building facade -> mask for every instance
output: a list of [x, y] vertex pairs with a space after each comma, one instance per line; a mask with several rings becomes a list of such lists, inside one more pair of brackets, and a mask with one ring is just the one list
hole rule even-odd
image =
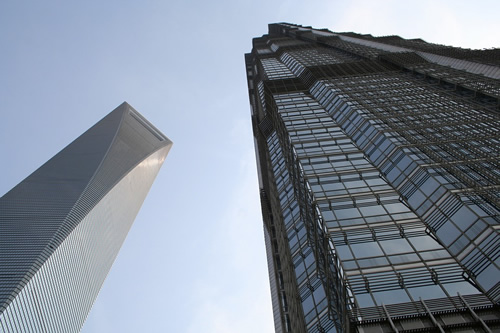
[[334, 33], [327, 30], [282, 23], [269, 25], [269, 34], [253, 39], [253, 49], [245, 58], [258, 169], [263, 219], [276, 332], [500, 332], [500, 224], [500, 50], [469, 50], [427, 43], [419, 39], [406, 40], [397, 36], [376, 37], [351, 33]]
[[79, 332], [106, 276], [171, 146], [172, 142], [127, 103], [123, 103], [6, 194], [0, 200], [0, 332]]

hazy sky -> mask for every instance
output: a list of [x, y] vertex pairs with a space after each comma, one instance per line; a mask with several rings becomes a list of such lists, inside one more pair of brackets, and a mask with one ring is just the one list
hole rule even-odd
[[2, 0], [0, 4], [0, 196], [6, 192], [122, 102], [127, 101], [168, 136], [174, 145], [126, 240], [83, 329], [85, 333], [94, 332], [273, 332], [272, 316], [246, 84], [244, 53], [251, 51], [251, 38], [267, 33], [267, 23], [288, 22], [339, 31], [352, 31], [377, 35], [397, 34], [406, 38], [422, 38], [426, 41], [472, 48], [500, 47], [499, 0], [485, 1], [391, 0], [368, 1], [274, 0], [168, 1], [151, 0], [51, 1]]

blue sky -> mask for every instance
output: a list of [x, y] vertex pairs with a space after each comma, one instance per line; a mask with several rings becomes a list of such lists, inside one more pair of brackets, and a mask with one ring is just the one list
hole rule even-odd
[[500, 47], [499, 1], [383, 1], [260, 0], [180, 1], [116, 1], [4, 1], [0, 3], [0, 125], [0, 196], [5, 193], [123, 101], [127, 101], [167, 135], [175, 143], [136, 220], [82, 332], [273, 332], [273, 326], [265, 254], [244, 65], [244, 53], [251, 51], [251, 38], [267, 33], [267, 23], [288, 22], [339, 31], [352, 31], [377, 35], [397, 34], [406, 38], [422, 38], [426, 41], [472, 48]]

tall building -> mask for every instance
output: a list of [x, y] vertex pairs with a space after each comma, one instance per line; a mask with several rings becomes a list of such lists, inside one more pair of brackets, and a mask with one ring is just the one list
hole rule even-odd
[[256, 151], [272, 299], [276, 332], [500, 332], [500, 224], [500, 49], [477, 51], [427, 43], [420, 39], [406, 39], [396, 36], [375, 37], [353, 33], [334, 33], [327, 30], [282, 23], [269, 25], [269, 34], [254, 39], [252, 52], [245, 55], [249, 94]]
[[79, 332], [105, 278], [171, 146], [172, 142], [127, 103], [123, 103], [6, 194], [0, 198], [0, 332]]

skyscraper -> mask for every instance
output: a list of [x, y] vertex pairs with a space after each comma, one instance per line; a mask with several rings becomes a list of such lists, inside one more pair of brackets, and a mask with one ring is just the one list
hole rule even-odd
[[0, 200], [0, 332], [78, 332], [81, 328], [105, 278], [171, 146], [172, 142], [127, 103], [123, 103], [6, 194]]
[[263, 219], [276, 332], [488, 332], [500, 330], [500, 258], [500, 116], [500, 50], [469, 50], [427, 43], [420, 39], [406, 39], [396, 36], [375, 37], [353, 33], [334, 33], [327, 30], [282, 23], [269, 25], [269, 34], [253, 39], [253, 49], [245, 58], [258, 169]]

